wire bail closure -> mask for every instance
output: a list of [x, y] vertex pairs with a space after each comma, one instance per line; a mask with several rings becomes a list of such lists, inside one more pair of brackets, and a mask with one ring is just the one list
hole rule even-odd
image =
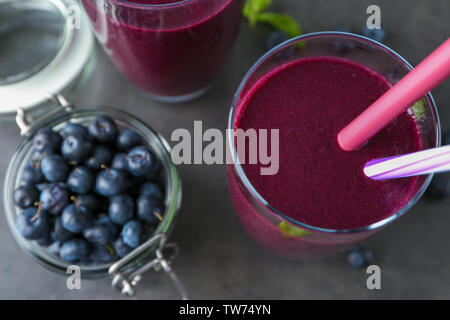
[[[25, 136], [31, 131], [33, 127], [28, 118], [26, 112], [23, 108], [18, 108], [15, 120], [20, 130], [20, 135]], [[57, 106], [61, 107], [65, 111], [70, 111], [74, 109], [74, 104], [68, 101], [63, 95], [59, 94], [49, 93], [45, 93], [46, 97], [50, 100], [56, 102]], [[50, 116], [61, 111], [62, 110], [58, 108], [48, 113], [46, 116]]]
[[[136, 298], [136, 290], [135, 288], [142, 278], [142, 274], [151, 269], [155, 271], [160, 271], [161, 269], [168, 274], [183, 300], [188, 300], [187, 291], [172, 268], [171, 263], [178, 253], [178, 246], [174, 243], [167, 243], [167, 235], [163, 233], [154, 236], [146, 242], [134, 250], [126, 256], [114, 264], [109, 269], [109, 273], [112, 277], [112, 287], [114, 288], [126, 296]], [[155, 258], [136, 269], [128, 270], [126, 269], [127, 264], [135, 260], [140, 255], [156, 244], [158, 245], [155, 251]], [[163, 253], [169, 249], [174, 250], [173, 254], [166, 257]]]

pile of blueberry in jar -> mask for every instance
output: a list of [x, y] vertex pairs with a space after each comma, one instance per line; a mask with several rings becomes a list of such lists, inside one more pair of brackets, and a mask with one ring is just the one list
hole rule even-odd
[[87, 264], [111, 263], [126, 255], [152, 236], [164, 213], [164, 193], [159, 180], [162, 170], [162, 164], [151, 149], [144, 144], [144, 140], [136, 131], [129, 129], [120, 130], [114, 120], [107, 116], [98, 116], [87, 127], [69, 121], [59, 133], [47, 127], [38, 130], [33, 139], [34, 152], [23, 171], [21, 186], [14, 190], [14, 204], [22, 209], [16, 220], [17, 231], [25, 238], [34, 241], [67, 262], [79, 262]]

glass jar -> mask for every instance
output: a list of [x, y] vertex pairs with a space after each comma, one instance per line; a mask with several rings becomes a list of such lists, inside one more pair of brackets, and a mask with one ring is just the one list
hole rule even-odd
[[[276, 254], [291, 258], [304, 258], [324, 256], [350, 247], [379, 231], [399, 218], [419, 200], [432, 179], [432, 175], [418, 177], [412, 191], [410, 200], [399, 210], [385, 219], [364, 227], [338, 230], [316, 227], [294, 219], [278, 210], [259, 194], [247, 177], [238, 159], [234, 137], [234, 125], [240, 103], [257, 81], [279, 66], [295, 59], [326, 56], [343, 58], [366, 66], [376, 71], [394, 84], [404, 77], [413, 68], [408, 62], [391, 49], [373, 40], [353, 34], [338, 32], [318, 32], [304, 35], [282, 43], [268, 52], [256, 62], [243, 79], [234, 98], [233, 104], [229, 114], [227, 143], [233, 159], [233, 164], [227, 166], [228, 183], [232, 200], [241, 223], [254, 240]], [[437, 110], [431, 94], [428, 94], [406, 112], [414, 114], [419, 130], [422, 149], [440, 146], [440, 124]], [[298, 206], [302, 206], [300, 197]]]
[[[140, 120], [125, 112], [116, 109], [103, 107], [75, 108], [69, 104], [60, 96], [56, 96], [56, 100], [61, 104], [49, 115], [29, 123], [23, 110], [18, 112], [17, 121], [25, 140], [21, 143], [9, 164], [4, 183], [4, 205], [8, 223], [16, 240], [23, 249], [30, 254], [42, 265], [56, 272], [67, 274], [67, 268], [72, 263], [65, 262], [45, 248], [22, 237], [18, 232], [15, 223], [17, 216], [20, 212], [13, 202], [13, 190], [20, 186], [21, 178], [24, 168], [34, 151], [32, 144], [33, 135], [41, 128], [47, 127], [60, 131], [68, 121], [86, 125], [94, 118], [101, 115], [107, 115], [115, 120], [120, 129], [131, 128], [142, 136], [146, 145], [152, 149], [160, 160], [163, 166], [162, 182], [165, 187], [165, 211], [162, 220], [154, 232], [153, 236], [127, 256], [116, 262], [107, 264], [89, 265], [77, 264], [80, 268], [82, 277], [103, 277], [109, 274], [114, 277], [113, 285], [128, 295], [134, 295], [133, 285], [136, 285], [141, 273], [152, 267], [157, 268], [162, 267], [172, 276], [170, 266], [163, 254], [164, 248], [174, 248], [174, 244], [165, 243], [173, 227], [176, 216], [181, 203], [181, 182], [176, 168], [171, 159], [170, 148], [165, 139]], [[180, 285], [173, 273], [176, 286]], [[184, 297], [185, 292], [181, 291]]]

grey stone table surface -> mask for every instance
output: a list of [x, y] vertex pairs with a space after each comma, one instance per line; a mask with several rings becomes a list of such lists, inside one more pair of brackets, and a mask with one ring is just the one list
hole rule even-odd
[[[181, 245], [181, 252], [174, 265], [192, 298], [281, 299], [383, 299], [450, 298], [450, 199], [438, 202], [423, 199], [401, 219], [366, 242], [374, 251], [374, 262], [382, 268], [382, 290], [369, 291], [366, 287], [366, 274], [364, 270], [354, 270], [347, 265], [345, 254], [339, 254], [321, 259], [306, 261], [293, 261], [281, 259], [267, 252], [251, 241], [238, 222], [229, 199], [224, 166], [183, 165], [179, 167], [184, 186], [183, 203], [172, 238]], [[80, 105], [106, 105], [122, 108], [138, 116], [169, 139], [172, 131], [177, 128], [193, 129], [193, 120], [202, 120], [204, 128], [225, 128], [232, 96], [244, 74], [264, 51], [264, 41], [269, 31], [263, 27], [252, 29], [243, 24], [229, 63], [213, 88], [203, 97], [188, 103], [169, 105], [152, 101], [147, 94], [132, 86], [112, 65], [100, 48], [97, 53], [98, 64], [85, 89], [74, 101]], [[382, 11], [382, 25], [388, 32], [386, 43], [415, 65], [450, 35], [450, 4], [449, 0], [391, 1], [377, 1], [277, 0], [273, 6], [274, 10], [291, 13], [301, 24], [304, 32], [332, 30], [345, 25], [356, 31], [361, 30], [367, 16], [364, 12], [369, 4], [378, 4]], [[50, 272], [34, 262], [15, 242], [2, 214], [0, 218], [0, 299], [121, 299], [120, 295], [111, 289], [109, 279], [83, 281], [81, 290], [67, 291], [64, 277]], [[140, 298], [147, 299], [178, 298], [177, 293], [165, 275], [151, 272], [146, 274], [139, 288]], [[0, 149], [0, 177], [3, 181], [9, 160], [21, 140], [17, 127], [12, 124], [1, 124]], [[450, 128], [450, 94], [448, 81], [433, 91], [444, 128]]]

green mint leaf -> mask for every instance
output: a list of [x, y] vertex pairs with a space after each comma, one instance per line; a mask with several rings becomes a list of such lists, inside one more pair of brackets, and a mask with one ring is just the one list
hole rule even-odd
[[425, 108], [422, 100], [419, 100], [413, 105], [411, 107], [412, 110], [416, 119], [417, 120], [418, 120], [422, 119], [425, 115]]
[[305, 236], [310, 234], [310, 232], [308, 231], [292, 225], [284, 221], [282, 221], [279, 225], [279, 227], [281, 231], [283, 234], [295, 237], [300, 237]]
[[295, 37], [301, 35], [301, 30], [299, 24], [291, 17], [287, 15], [269, 12], [265, 12], [257, 15], [257, 22], [265, 23], [270, 25], [274, 28], [287, 34], [291, 37]]
[[243, 8], [243, 15], [248, 19], [250, 26], [255, 26], [257, 22], [257, 18], [260, 13], [269, 7], [272, 2], [272, 0], [246, 0], [246, 1]]

